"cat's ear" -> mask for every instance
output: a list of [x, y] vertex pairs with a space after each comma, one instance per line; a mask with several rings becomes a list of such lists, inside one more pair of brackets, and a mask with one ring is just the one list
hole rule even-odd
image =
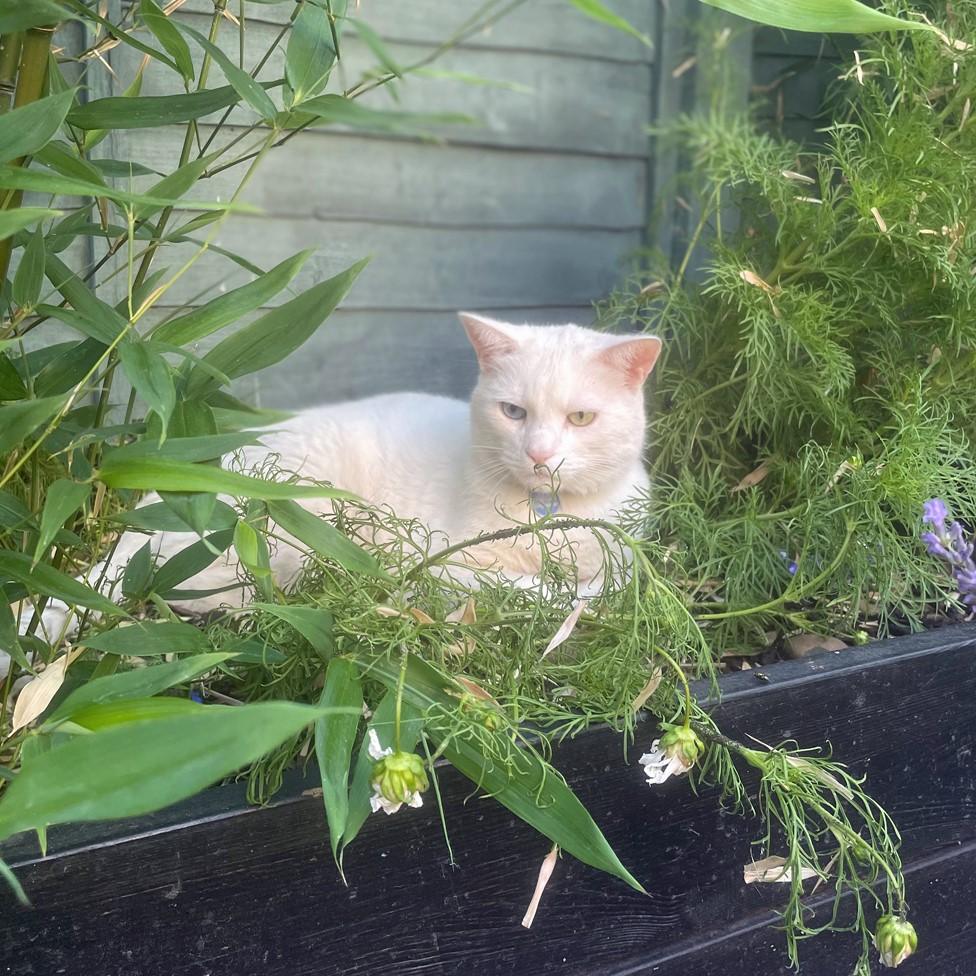
[[638, 338], [623, 339], [597, 354], [597, 359], [623, 375], [627, 386], [637, 388], [643, 383], [652, 370], [659, 356], [662, 346], [660, 338], [653, 336], [642, 336]]
[[486, 372], [496, 365], [498, 361], [516, 350], [519, 344], [508, 331], [505, 324], [489, 318], [471, 313], [459, 312], [459, 318], [475, 351], [481, 369]]

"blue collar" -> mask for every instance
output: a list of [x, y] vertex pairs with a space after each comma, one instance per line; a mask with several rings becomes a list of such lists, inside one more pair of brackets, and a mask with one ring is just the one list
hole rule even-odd
[[530, 509], [536, 517], [541, 518], [558, 514], [560, 507], [560, 501], [557, 493], [549, 489], [537, 489], [531, 491], [529, 497]]

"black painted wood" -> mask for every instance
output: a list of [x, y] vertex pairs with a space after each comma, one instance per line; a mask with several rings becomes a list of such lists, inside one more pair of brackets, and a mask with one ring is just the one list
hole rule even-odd
[[[190, 804], [124, 824], [52, 830], [52, 855], [39, 859], [27, 838], [3, 847], [34, 902], [32, 909], [0, 904], [0, 973], [87, 976], [210, 976], [368, 974], [571, 974], [607, 976], [642, 973], [721, 976], [787, 973], [782, 936], [769, 926], [778, 895], [774, 887], [743, 886], [741, 870], [760, 825], [719, 811], [713, 795], [693, 796], [681, 780], [650, 790], [634, 760], [652, 735], [648, 728], [625, 764], [618, 737], [602, 729], [587, 733], [557, 750], [556, 761], [626, 863], [650, 891], [646, 898], [568, 857], [559, 862], [531, 932], [518, 926], [549, 844], [493, 802], [470, 797], [469, 785], [449, 770], [440, 774], [457, 866], [450, 865], [434, 805], [388, 818], [374, 814], [345, 860], [349, 888], [344, 888], [331, 861], [319, 798], [301, 795], [310, 782], [293, 779], [288, 796], [266, 809], [243, 810], [235, 787], [211, 791]], [[726, 677], [716, 717], [728, 733], [771, 741], [791, 737], [806, 747], [830, 740], [837, 758], [868, 774], [868, 788], [891, 811], [903, 832], [914, 921], [922, 938], [921, 952], [899, 972], [940, 976], [971, 973], [976, 939], [969, 910], [976, 892], [976, 782], [972, 762], [976, 725], [976, 627], [968, 625], [770, 667]], [[846, 974], [858, 950], [849, 937], [830, 937], [804, 946], [802, 973], [814, 976]]]

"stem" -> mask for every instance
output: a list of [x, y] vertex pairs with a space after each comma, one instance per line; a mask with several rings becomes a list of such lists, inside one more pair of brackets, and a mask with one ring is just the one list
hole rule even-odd
[[0, 114], [7, 112], [11, 106], [15, 91], [17, 76], [23, 41], [23, 31], [6, 35], [0, 38]]
[[[33, 28], [25, 34], [22, 46], [20, 63], [13, 103], [15, 109], [39, 100], [42, 95], [47, 72], [53, 27]], [[12, 252], [13, 238], [9, 237], [0, 242], [0, 283], [6, 278]], [[22, 191], [8, 191], [0, 204], [2, 210], [12, 210], [19, 207], [22, 199]], [[13, 167], [22, 167], [26, 157], [21, 157], [10, 162]], [[13, 52], [5, 52], [5, 56], [10, 57]]]
[[401, 712], [403, 692], [405, 681], [408, 658], [406, 650], [402, 649], [401, 663], [398, 677], [395, 706], [394, 745], [394, 752], [398, 754], [401, 750], [400, 732], [401, 730]]
[[683, 669], [677, 661], [669, 654], [659, 647], [655, 647], [653, 653], [663, 658], [676, 673], [683, 685], [685, 701], [685, 719], [684, 724], [686, 728], [691, 726], [692, 702], [692, 696], [689, 683]]

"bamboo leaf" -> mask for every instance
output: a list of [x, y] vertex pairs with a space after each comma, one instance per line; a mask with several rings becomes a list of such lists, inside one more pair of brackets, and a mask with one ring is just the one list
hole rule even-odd
[[171, 716], [109, 728], [94, 735], [78, 736], [40, 756], [9, 785], [0, 804], [0, 838], [49, 824], [139, 816], [186, 798], [263, 755], [324, 714], [324, 709], [287, 702], [268, 702], [235, 707], [209, 706], [195, 714]]
[[[367, 263], [367, 259], [358, 262], [338, 275], [316, 285], [222, 340], [204, 357], [205, 361], [229, 377], [234, 378], [261, 370], [284, 359], [310, 337], [341, 301]], [[187, 387], [187, 396], [202, 396], [218, 387], [213, 378], [198, 367], [191, 373]]]
[[[154, 697], [122, 700], [92, 705], [81, 708], [72, 715], [70, 720], [71, 726], [94, 732], [131, 723], [196, 713], [206, 710], [206, 706], [187, 698], [171, 696]], [[62, 726], [62, 732], [70, 726]]]
[[[130, 625], [115, 627], [98, 634], [86, 636], [77, 640], [78, 645], [114, 655], [139, 658], [160, 656], [166, 654], [179, 654], [200, 655], [211, 647], [205, 634], [190, 624], [172, 621], [141, 621]], [[143, 692], [140, 694], [151, 694], [156, 692]]]
[[25, 554], [0, 550], [0, 580], [5, 578], [21, 583], [32, 593], [37, 593], [57, 598], [70, 605], [76, 605], [89, 608], [110, 616], [125, 616], [124, 611], [109, 600], [85, 584], [43, 563], [32, 567], [30, 557]]
[[62, 215], [62, 211], [36, 207], [21, 207], [15, 209], [0, 212], [0, 240], [8, 238], [20, 231], [42, 220]]
[[[201, 539], [210, 528], [217, 503], [216, 495], [211, 493], [193, 492], [162, 492], [161, 496], [164, 504], [176, 515], [179, 522], [191, 528]], [[232, 525], [237, 523], [236, 513], [233, 513]]]
[[341, 95], [327, 94], [304, 101], [283, 119], [281, 125], [286, 128], [308, 123], [315, 119], [322, 124], [336, 124], [369, 131], [387, 131], [424, 132], [432, 126], [443, 125], [470, 124], [477, 121], [470, 116], [454, 113], [427, 114], [369, 108]]
[[20, 400], [28, 396], [28, 391], [16, 369], [6, 354], [0, 352], [0, 401]]
[[710, 5], [758, 22], [779, 28], [810, 32], [862, 34], [896, 29], [933, 30], [929, 24], [904, 20], [871, 8], [855, 0], [776, 0], [775, 4], [767, 0], [701, 0]]
[[163, 324], [154, 331], [152, 338], [171, 343], [182, 344], [197, 341], [238, 320], [248, 313], [265, 304], [289, 284], [313, 252], [307, 249], [287, 259], [249, 283], [217, 297], [208, 303], [188, 313]]
[[151, 542], [147, 541], [129, 560], [124, 571], [121, 586], [122, 593], [126, 596], [132, 598], [141, 598], [147, 594], [153, 571], [153, 556], [151, 548]]
[[140, 11], [145, 24], [171, 56], [184, 80], [189, 83], [196, 77], [189, 47], [175, 26], [160, 7], [152, 0], [141, 0]]
[[46, 97], [0, 115], [0, 162], [8, 162], [34, 153], [56, 135], [68, 112], [74, 99], [74, 89]]
[[273, 119], [277, 112], [277, 108], [263, 87], [245, 71], [233, 62], [224, 51], [186, 23], [178, 23], [179, 29], [194, 39], [216, 62], [234, 90], [244, 100], [265, 120]]
[[305, 638], [317, 653], [326, 660], [334, 650], [333, 619], [330, 613], [322, 608], [301, 606], [283, 605], [268, 603], [251, 603], [251, 607], [271, 614], [286, 622]]
[[234, 534], [234, 546], [241, 564], [251, 575], [262, 597], [269, 602], [273, 597], [273, 585], [271, 579], [270, 555], [266, 539], [263, 535], [258, 533], [250, 523], [242, 519], [236, 524]]
[[587, 17], [635, 37], [648, 47], [653, 46], [649, 37], [635, 27], [628, 21], [608, 8], [599, 0], [569, 0], [569, 2]]
[[[174, 436], [161, 446], [150, 436], [107, 452], [105, 461], [113, 464], [145, 459], [196, 462], [216, 460], [245, 446], [257, 444], [259, 433], [252, 431], [245, 431], [237, 433], [213, 434], [198, 436]], [[180, 491], [188, 489], [178, 489], [163, 489], [165, 490]]]
[[183, 94], [156, 96], [112, 96], [94, 100], [74, 108], [67, 117], [69, 123], [81, 129], [115, 129], [150, 128], [195, 120], [232, 106], [240, 102], [240, 96], [231, 85]]
[[234, 538], [234, 529], [226, 529], [212, 534], [190, 545], [171, 557], [157, 569], [151, 585], [151, 589], [163, 597], [186, 580], [190, 579], [209, 566], [224, 552], [228, 549]]
[[326, 85], [337, 55], [332, 31], [327, 12], [315, 4], [306, 3], [301, 8], [291, 27], [285, 61], [285, 77], [292, 91], [292, 104], [302, 101], [319, 93]]
[[134, 341], [121, 344], [118, 349], [120, 360], [126, 376], [138, 394], [159, 417], [162, 424], [162, 433], [165, 438], [168, 423], [176, 404], [176, 391], [172, 373], [169, 365], [160, 353], [148, 341]]
[[[111, 518], [131, 527], [152, 531], [160, 531], [186, 533], [194, 529], [187, 523], [165, 502], [158, 502], [118, 513]], [[233, 527], [239, 517], [232, 507], [218, 500], [205, 527], [205, 531], [214, 531]]]
[[363, 549], [328, 522], [292, 501], [272, 501], [268, 503], [269, 513], [274, 521], [286, 531], [321, 555], [336, 562], [350, 572], [382, 579], [390, 579], [372, 554]]
[[[333, 856], [338, 865], [338, 848], [345, 829], [348, 812], [348, 785], [352, 751], [360, 721], [360, 715], [334, 712], [320, 717], [315, 724], [315, 751], [320, 773], [324, 803]], [[329, 663], [319, 705], [323, 707], [347, 707], [361, 710], [363, 706], [363, 695], [356, 665], [350, 659], [338, 657]]]
[[[211, 155], [198, 158], [178, 168], [148, 189], [145, 196], [166, 200], [180, 200], [195, 185], [214, 157]], [[146, 219], [162, 209], [162, 205], [144, 203], [135, 205], [133, 212], [135, 219], [139, 221]]]
[[72, 19], [73, 15], [63, 6], [50, 0], [0, 0], [0, 34], [14, 33], [36, 27], [46, 26], [67, 19]]
[[64, 396], [51, 396], [37, 399], [21, 400], [0, 406], [0, 456], [18, 446], [40, 426], [48, 421], [65, 402]]
[[[190, 681], [209, 671], [234, 655], [226, 653], [202, 653], [180, 660], [136, 669], [90, 680], [67, 696], [45, 722], [46, 727], [73, 717], [79, 710], [93, 706], [130, 699], [149, 698], [177, 685]], [[137, 627], [127, 627], [122, 630], [133, 630]]]
[[[480, 752], [470, 740], [454, 735], [441, 739], [436, 730], [428, 728], [428, 733], [452, 765], [484, 791], [566, 851], [585, 863], [618, 877], [642, 893], [643, 888], [621, 863], [586, 809], [565, 782], [540, 756], [523, 748], [511, 748], [505, 731], [491, 733], [500, 739], [494, 754], [509, 756], [504, 766]], [[460, 687], [416, 656], [409, 654], [403, 697], [423, 713], [434, 704], [454, 710]], [[367, 674], [395, 690], [399, 675], [398, 663], [381, 658], [366, 667]]]
[[352, 19], [349, 21], [363, 42], [367, 45], [382, 67], [387, 71], [397, 77], [402, 77], [403, 70], [394, 59], [375, 30], [365, 22]]
[[33, 308], [39, 299], [44, 277], [45, 257], [45, 247], [43, 229], [39, 226], [31, 236], [24, 250], [12, 284], [12, 295], [15, 303], [24, 308]]
[[40, 522], [40, 530], [33, 556], [35, 564], [39, 561], [53, 540], [55, 535], [69, 517], [79, 510], [90, 495], [91, 486], [66, 479], [58, 479], [48, 487]]

